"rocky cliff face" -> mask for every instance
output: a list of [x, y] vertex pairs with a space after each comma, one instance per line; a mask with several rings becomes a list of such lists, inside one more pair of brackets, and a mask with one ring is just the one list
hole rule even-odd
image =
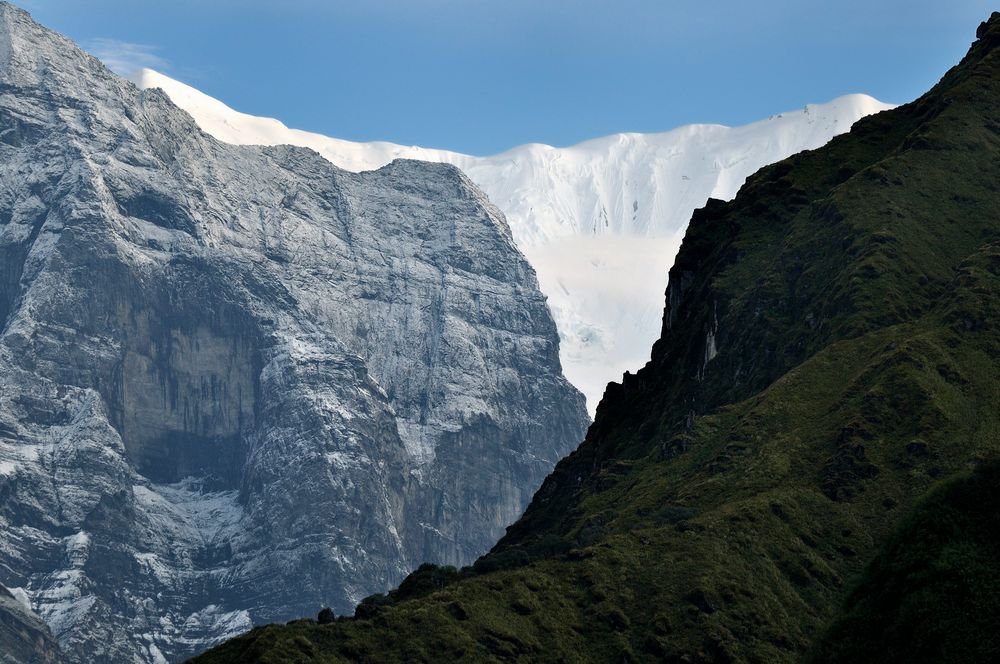
[[614, 134], [563, 148], [534, 143], [484, 157], [384, 142], [358, 143], [286, 127], [279, 120], [243, 114], [195, 89], [152, 70], [143, 69], [129, 77], [142, 88], [160, 87], [179, 106], [189, 112], [203, 130], [227, 143], [265, 145], [290, 144], [313, 148], [334, 164], [351, 171], [375, 170], [399, 157], [458, 165], [507, 216], [516, 243], [537, 271], [541, 289], [546, 294], [561, 335], [561, 358], [567, 377], [586, 394], [590, 407], [595, 409], [608, 383], [641, 366], [649, 359], [649, 348], [659, 335], [663, 287], [692, 212], [710, 197], [731, 200], [747, 177], [761, 167], [801, 151], [819, 147], [863, 117], [892, 107], [865, 95], [847, 95], [825, 104], [811, 105], [743, 126], [690, 125], [659, 133]]
[[63, 660], [57, 644], [45, 624], [23, 601], [26, 597], [17, 598], [7, 589], [0, 585], [0, 664], [57, 664]]
[[644, 369], [608, 389], [583, 444], [559, 464], [503, 539], [467, 573], [423, 567], [382, 600], [362, 603], [353, 620], [263, 627], [204, 654], [198, 664], [377, 661], [799, 663], [813, 650], [818, 662], [964, 662], [996, 659], [1000, 607], [997, 599], [997, 461], [1000, 457], [1000, 135], [1000, 12], [982, 25], [968, 56], [924, 96], [907, 105], [860, 120], [845, 136], [758, 171], [731, 202], [713, 201], [693, 217], [670, 275], [661, 334]]
[[362, 175], [341, 171], [309, 149], [233, 147], [208, 138], [158, 90], [142, 92], [8, 3], [0, 5], [0, 518], [0, 582], [25, 592], [71, 658], [89, 662], [174, 660], [256, 623], [312, 613], [325, 604], [344, 611], [370, 592], [386, 589], [423, 560], [463, 565], [482, 553], [520, 512], [550, 467], [580, 440], [588, 422], [582, 396], [561, 377], [556, 330], [531, 268], [516, 250], [502, 214], [454, 167], [401, 161]]

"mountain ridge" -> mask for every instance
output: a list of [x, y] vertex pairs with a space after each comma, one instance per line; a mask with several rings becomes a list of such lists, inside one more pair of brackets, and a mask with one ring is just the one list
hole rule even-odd
[[285, 127], [280, 121], [241, 113], [195, 89], [147, 68], [130, 77], [143, 89], [160, 87], [214, 137], [235, 144], [296, 144], [310, 147], [338, 166], [354, 171], [372, 170], [400, 157], [455, 164], [470, 176], [506, 215], [517, 244], [535, 268], [543, 291], [547, 296], [562, 337], [561, 358], [569, 379], [586, 394], [592, 412], [609, 381], [646, 363], [647, 351], [658, 334], [663, 282], [692, 212], [710, 197], [731, 199], [747, 176], [758, 168], [803, 149], [819, 147], [861, 117], [892, 107], [865, 95], [849, 95], [739, 127], [691, 125], [653, 134], [623, 133], [592, 139], [563, 149], [542, 144], [522, 145], [492, 156], [476, 157], [454, 152], [380, 142], [356, 143]]
[[[892, 543], [914, 537], [908, 525], [934, 516], [941, 484], [964, 487], [971, 468], [988, 482], [1000, 453], [1000, 421], [997, 416], [1000, 339], [995, 323], [1000, 312], [1000, 55], [1000, 12], [980, 28], [967, 56], [930, 91], [912, 103], [864, 119], [823, 147], [758, 170], [732, 202], [712, 201], [693, 216], [670, 276], [660, 337], [646, 366], [608, 389], [584, 443], [558, 465], [506, 536], [469, 570], [422, 567], [389, 596], [369, 598], [351, 617], [329, 624], [261, 627], [206, 654], [197, 663], [312, 661], [543, 661], [793, 662], [803, 660], [824, 636], [849, 661], [877, 661], [896, 652], [881, 640], [880, 627], [928, 635], [927, 643], [949, 643], [931, 634], [952, 617], [907, 612], [922, 596], [887, 592], [880, 583], [898, 583], [906, 561], [892, 568]], [[928, 541], [920, 559], [943, 562], [933, 605], [947, 608], [949, 587], [962, 590], [961, 605], [997, 609], [947, 581], [966, 570], [981, 577], [995, 567]], [[996, 520], [971, 514], [961, 541], [994, 545], [995, 535], [974, 530]], [[953, 656], [982, 651], [996, 635], [986, 634]], [[920, 662], [939, 662], [940, 649], [908, 650]], [[878, 621], [853, 643], [858, 618]], [[968, 625], [995, 625], [1000, 616], [986, 612]]]
[[517, 250], [503, 217], [467, 177], [451, 165], [400, 160], [374, 172], [349, 174], [306, 148], [231, 146], [208, 136], [160, 90], [142, 91], [11, 4], [1, 4], [0, 17], [0, 583], [28, 600], [63, 648], [62, 662], [174, 662], [262, 621], [283, 620], [330, 605], [342, 612], [370, 593], [390, 587], [425, 559], [464, 565], [484, 551], [524, 506], [549, 468], [580, 439], [589, 422], [582, 395], [563, 378], [558, 359], [558, 336], [531, 266]]

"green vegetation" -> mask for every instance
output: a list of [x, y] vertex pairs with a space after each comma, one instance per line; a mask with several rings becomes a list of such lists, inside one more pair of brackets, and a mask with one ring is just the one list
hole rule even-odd
[[940, 664], [995, 661], [1000, 650], [1000, 465], [993, 463], [969, 475], [951, 480], [922, 502], [863, 576], [862, 580], [848, 600], [846, 611], [815, 648], [814, 664], [867, 661]]
[[[817, 661], [863, 661], [894, 656], [880, 635], [926, 634], [927, 647], [963, 647], [997, 618], [996, 585], [971, 588], [987, 581], [989, 546], [996, 547], [996, 521], [975, 513], [896, 564], [897, 554], [944, 515], [967, 507], [954, 483], [922, 502], [932, 487], [1000, 456], [1000, 154], [1000, 15], [995, 13], [966, 58], [922, 99], [867, 119], [820, 150], [797, 155], [753, 175], [733, 203], [710, 202], [692, 221], [671, 275], [665, 328], [648, 365], [607, 392], [584, 444], [555, 468], [526, 512], [491, 553], [464, 571], [424, 566], [392, 593], [365, 600], [354, 619], [258, 628], [196, 659], [200, 662], [670, 661], [675, 662], [788, 662], [801, 660], [823, 638]], [[948, 604], [947, 593], [969, 591], [958, 599], [983, 614], [967, 621], [933, 615]], [[909, 581], [924, 564], [941, 572], [911, 596]], [[862, 622], [869, 634], [856, 644], [845, 643]], [[987, 490], [996, 473], [970, 481]], [[707, 361], [710, 334], [719, 353]]]

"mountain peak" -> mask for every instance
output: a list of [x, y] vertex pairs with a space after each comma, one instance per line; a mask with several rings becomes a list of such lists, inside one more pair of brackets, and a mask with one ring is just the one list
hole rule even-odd
[[[36, 49], [39, 45], [38, 41], [49, 41], [58, 35], [38, 24], [27, 11], [8, 2], [0, 2], [0, 38], [5, 44], [19, 51], [31, 50], [32, 40]], [[65, 40], [67, 44], [72, 45], [69, 41]]]
[[28, 20], [32, 20], [28, 12], [4, 0], [0, 2], [0, 14], [7, 15], [11, 13], [17, 15], [27, 18]]
[[0, 2], [0, 72], [6, 84], [18, 87], [38, 87], [63, 93], [87, 90], [86, 94], [93, 95], [96, 80], [109, 83], [118, 79], [98, 59], [82, 50], [71, 40], [37, 23], [27, 11], [7, 2]]
[[977, 41], [973, 43], [967, 55], [963, 60], [961, 64], [967, 64], [981, 61], [1000, 45], [1000, 12], [993, 12], [990, 17], [979, 25], [976, 32]]
[[990, 36], [991, 35], [1000, 35], [1000, 12], [993, 12], [987, 20], [981, 23], [976, 32], [976, 37], [981, 40]]
[[[595, 661], [801, 661], [812, 648], [817, 661], [984, 661], [995, 655], [996, 594], [990, 587], [993, 540], [993, 472], [966, 480], [968, 469], [996, 457], [1000, 444], [995, 406], [1000, 282], [995, 209], [1000, 208], [999, 59], [990, 52], [1000, 40], [1000, 16], [993, 15], [967, 59], [924, 97], [856, 124], [849, 134], [755, 173], [732, 202], [713, 201], [693, 217], [668, 283], [663, 332], [648, 366], [609, 389], [583, 444], [559, 464], [505, 538], [466, 575], [422, 567], [395, 591], [358, 606], [355, 619], [322, 626], [303, 623], [261, 629], [206, 655], [201, 662], [281, 661], [291, 642], [318, 659], [403, 661], [412, 652], [431, 652], [457, 659], [476, 648], [499, 659], [558, 660], [585, 654]], [[815, 641], [849, 596], [849, 615], [838, 637], [862, 652], [830, 657]], [[949, 555], [956, 541], [977, 551], [976, 565]], [[862, 567], [879, 556], [860, 596], [853, 590]], [[950, 478], [961, 481], [929, 503], [927, 492]]]
[[804, 149], [818, 148], [835, 135], [847, 131], [858, 119], [892, 107], [866, 94], [849, 94], [821, 104], [810, 104], [743, 126], [691, 125], [657, 133], [625, 133], [608, 135], [563, 148], [540, 144], [519, 145], [497, 155], [483, 157], [384, 142], [357, 143], [290, 128], [277, 119], [244, 114], [192, 87], [148, 68], [128, 76], [141, 89], [161, 88], [177, 106], [187, 111], [203, 130], [225, 143], [266, 145], [289, 144], [311, 148], [340, 168], [352, 171], [376, 170], [400, 158], [449, 163], [461, 169], [505, 215], [516, 243], [532, 262], [560, 329], [562, 363], [569, 379], [586, 393], [593, 410], [610, 380], [618, 380], [624, 371], [642, 366], [648, 359], [648, 348], [658, 336], [662, 306], [662, 284], [691, 212], [709, 197], [732, 199], [747, 176], [762, 166]]
[[[262, 621], [282, 620], [328, 605], [341, 614], [371, 592], [385, 589], [421, 560], [469, 564], [501, 535], [501, 525], [516, 519], [552, 465], [581, 441], [588, 423], [583, 397], [561, 375], [556, 328], [529, 264], [517, 250], [499, 214], [453, 166], [398, 161], [381, 173], [346, 174], [310, 150], [292, 147], [234, 147], [209, 138], [160, 91], [141, 92], [61, 36], [35, 23], [25, 11], [0, 5], [0, 305], [0, 583], [22, 587], [37, 615], [51, 625], [68, 652], [58, 662], [173, 662]], [[0, 591], [0, 660], [6, 661], [10, 608], [18, 607]]]

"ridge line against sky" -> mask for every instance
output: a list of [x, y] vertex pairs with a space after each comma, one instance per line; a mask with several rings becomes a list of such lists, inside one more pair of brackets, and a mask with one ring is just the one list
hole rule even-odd
[[14, 0], [41, 21], [77, 41], [122, 74], [143, 66], [157, 69], [249, 114], [281, 118], [287, 125], [355, 141], [381, 140], [486, 155], [532, 141], [561, 147], [618, 132], [657, 132], [692, 123], [743, 124], [790, 108], [851, 93], [865, 93], [890, 103], [907, 102], [929, 87], [963, 54], [978, 22], [988, 17], [989, 9], [977, 0], [862, 1], [766, 0], [757, 3], [636, 0], [509, 0], [505, 4], [477, 0], [259, 1], [214, 0], [209, 3], [181, 0], [169, 3], [116, 0]]

